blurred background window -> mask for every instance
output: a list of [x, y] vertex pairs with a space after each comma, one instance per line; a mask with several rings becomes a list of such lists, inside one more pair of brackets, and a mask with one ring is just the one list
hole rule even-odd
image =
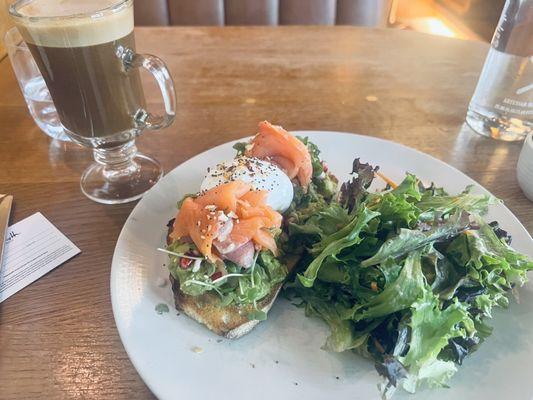
[[490, 42], [506, 0], [394, 0], [391, 9], [389, 20], [391, 26], [402, 29], [407, 29], [444, 36], [453, 37], [461, 39], [482, 40], [486, 42]]

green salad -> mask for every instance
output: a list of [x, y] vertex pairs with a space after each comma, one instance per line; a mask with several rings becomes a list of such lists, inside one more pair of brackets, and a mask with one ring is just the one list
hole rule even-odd
[[488, 322], [495, 307], [507, 307], [509, 291], [527, 281], [526, 273], [533, 268], [533, 261], [509, 247], [511, 237], [495, 223], [487, 223], [483, 218], [489, 205], [498, 201], [490, 196], [472, 194], [470, 188], [453, 197], [434, 185], [426, 187], [411, 173], [396, 187], [373, 193], [368, 190], [378, 169], [356, 159], [353, 165], [354, 178], [342, 185], [338, 199], [316, 198], [305, 207], [292, 209], [286, 217], [287, 250], [302, 254], [292, 281], [286, 285], [285, 294], [305, 308], [306, 315], [323, 319], [332, 330], [322, 348], [335, 352], [352, 350], [374, 361], [377, 372], [386, 379], [380, 390], [388, 398], [398, 386], [412, 393], [422, 385], [441, 387], [446, 385], [466, 356], [476, 350], [492, 331]]

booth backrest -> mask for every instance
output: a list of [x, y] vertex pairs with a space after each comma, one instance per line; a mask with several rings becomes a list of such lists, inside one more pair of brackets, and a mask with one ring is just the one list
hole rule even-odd
[[135, 0], [136, 25], [179, 25], [212, 26], [235, 25], [336, 25], [386, 26], [392, 0]]

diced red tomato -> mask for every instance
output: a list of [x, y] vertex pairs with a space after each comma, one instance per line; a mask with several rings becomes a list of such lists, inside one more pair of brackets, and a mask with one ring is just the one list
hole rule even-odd
[[191, 265], [193, 260], [188, 258], [181, 258], [180, 261], [180, 267], [183, 269], [188, 269]]

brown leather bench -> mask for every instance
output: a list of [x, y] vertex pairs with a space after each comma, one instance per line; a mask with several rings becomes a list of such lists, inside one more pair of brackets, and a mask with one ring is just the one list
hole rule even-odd
[[135, 0], [135, 16], [137, 25], [213, 25], [217, 26], [228, 25], [343, 25], [386, 26], [392, 0]]

